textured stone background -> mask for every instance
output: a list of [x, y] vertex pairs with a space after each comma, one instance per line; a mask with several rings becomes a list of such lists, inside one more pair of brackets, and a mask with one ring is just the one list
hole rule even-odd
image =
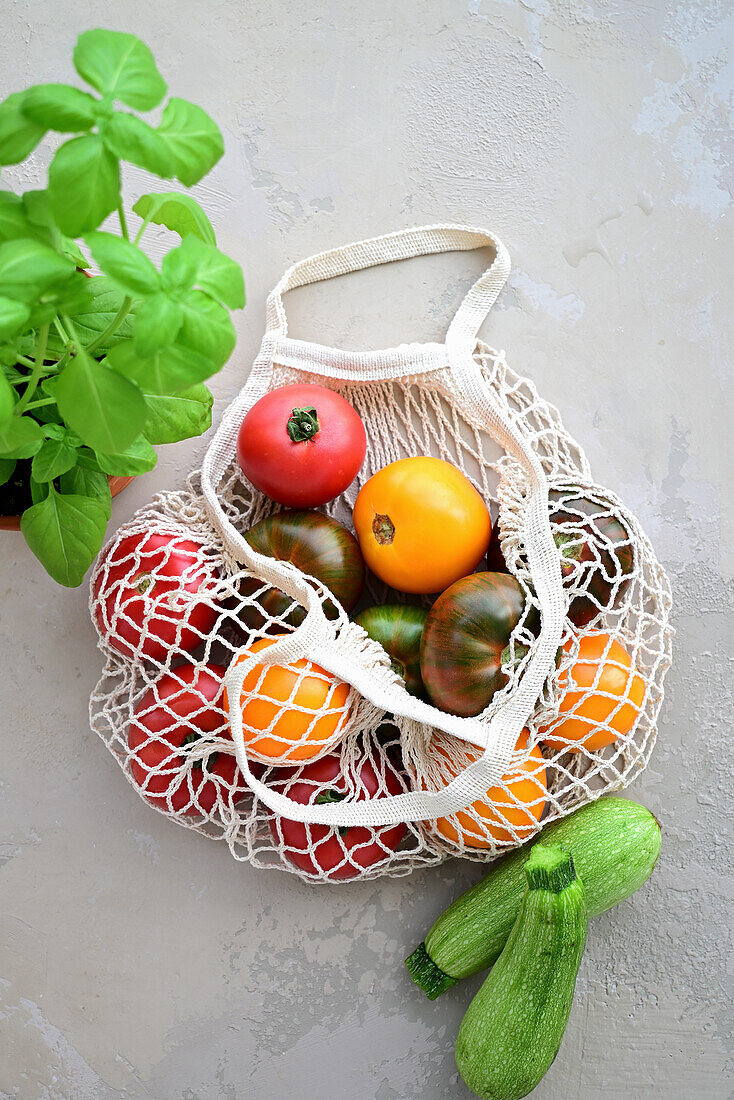
[[[664, 824], [664, 852], [655, 878], [637, 897], [594, 922], [563, 1050], [536, 1095], [544, 1100], [726, 1099], [731, 1090], [732, 1018], [731, 730], [732, 402], [730, 357], [732, 268], [730, 95], [734, 12], [726, 0], [648, 0], [337, 2], [6, 0], [0, 49], [2, 94], [36, 80], [67, 80], [76, 33], [95, 24], [135, 31], [151, 45], [173, 92], [205, 105], [224, 130], [228, 154], [196, 192], [211, 212], [222, 246], [243, 262], [250, 292], [235, 356], [214, 384], [218, 415], [243, 382], [262, 333], [264, 296], [288, 263], [315, 250], [404, 225], [449, 219], [490, 226], [510, 246], [515, 272], [484, 332], [560, 407], [598, 474], [638, 512], [674, 582], [678, 635], [659, 741], [651, 766], [630, 793], [650, 805]], [[459, 1020], [476, 983], [467, 983], [431, 1005], [411, 984], [401, 962], [438, 911], [480, 872], [459, 862], [403, 880], [325, 890], [235, 864], [226, 849], [177, 829], [136, 799], [87, 727], [87, 698], [101, 665], [82, 592], [56, 590], [16, 535], [3, 534], [0, 871], [0, 1094], [4, 1100], [225, 1100], [406, 1100], [468, 1096], [454, 1069], [452, 1051]], [[440, 336], [481, 258], [456, 255], [379, 271], [291, 296], [292, 331], [357, 348]], [[159, 488], [176, 486], [204, 452], [204, 439], [163, 449], [158, 467], [115, 502], [113, 522], [120, 523]], [[41, 181], [47, 156], [39, 154], [30, 175]], [[145, 185], [130, 177], [131, 198]]]

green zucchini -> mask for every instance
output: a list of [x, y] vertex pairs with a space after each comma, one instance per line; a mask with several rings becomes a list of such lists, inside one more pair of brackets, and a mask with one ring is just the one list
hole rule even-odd
[[[405, 962], [412, 977], [430, 999], [434, 999], [461, 979], [491, 966], [502, 950], [513, 926], [525, 889], [524, 865], [528, 850], [520, 848], [495, 864], [486, 877], [452, 903], [436, 921], [425, 938]], [[605, 797], [546, 827], [543, 831], [543, 843], [561, 843], [572, 855], [586, 890], [589, 917], [595, 916], [618, 904], [637, 890], [651, 875], [660, 853], [661, 833], [659, 823], [646, 808], [634, 802], [614, 797]]]
[[457, 1067], [466, 1084], [483, 1100], [522, 1100], [538, 1085], [558, 1053], [569, 1016], [577, 975], [586, 942], [587, 908], [584, 886], [575, 872], [573, 858], [558, 845], [535, 844], [525, 865], [527, 887], [519, 912], [502, 953], [465, 1014], [458, 1033], [455, 1055]]

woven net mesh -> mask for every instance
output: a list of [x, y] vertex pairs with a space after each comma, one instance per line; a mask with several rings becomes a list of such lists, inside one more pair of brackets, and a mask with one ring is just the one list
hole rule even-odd
[[[121, 528], [103, 551], [92, 579], [90, 607], [107, 663], [90, 700], [91, 723], [132, 785], [151, 806], [183, 826], [227, 843], [234, 858], [324, 882], [404, 874], [455, 855], [484, 862], [525, 841], [544, 825], [603, 793], [626, 786], [647, 763], [655, 741], [664, 674], [671, 660], [670, 585], [638, 523], [611, 492], [593, 483], [586, 458], [563, 427], [558, 412], [539, 397], [533, 384], [512, 372], [501, 354], [480, 343], [474, 356], [493, 399], [531, 443], [551, 487], [551, 526], [568, 565], [564, 585], [569, 611], [559, 653], [502, 781], [468, 807], [442, 818], [371, 827], [304, 824], [273, 813], [250, 788], [237, 764], [223, 679], [233, 662], [248, 661], [241, 697], [244, 743], [254, 776], [299, 803], [355, 802], [408, 792], [439, 790], [481, 754], [481, 749], [426, 722], [384, 710], [306, 657], [279, 666], [258, 660], [271, 644], [297, 631], [305, 611], [292, 599], [267, 600], [273, 585], [232, 558], [206, 511], [198, 472], [191, 475], [184, 489], [160, 494]], [[528, 480], [518, 460], [500, 450], [479, 417], [457, 399], [450, 371], [437, 370], [414, 378], [359, 384], [274, 365], [269, 387], [304, 381], [336, 388], [355, 407], [365, 423], [369, 445], [365, 464], [353, 486], [323, 510], [349, 528], [356, 494], [370, 476], [390, 461], [433, 454], [462, 469], [488, 504], [500, 527], [502, 555], [525, 596], [525, 610], [511, 638], [502, 668], [507, 681], [478, 720], [486, 724], [514, 691], [534, 650], [539, 609], [521, 538]], [[334, 637], [379, 686], [398, 681], [386, 653], [356, 626], [329, 590], [313, 578], [308, 581], [327, 611]], [[279, 508], [243, 478], [233, 452], [216, 490], [228, 518], [241, 534]], [[406, 599], [369, 574], [361, 606]], [[572, 552], [582, 540], [592, 551], [583, 559]], [[591, 512], [594, 538], [587, 539]]]

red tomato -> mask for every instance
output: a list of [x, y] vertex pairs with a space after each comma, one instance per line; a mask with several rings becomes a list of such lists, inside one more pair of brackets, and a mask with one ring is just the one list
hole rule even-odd
[[202, 761], [196, 761], [188, 770], [185, 746], [207, 737], [231, 738], [227, 716], [222, 708], [222, 679], [226, 671], [221, 665], [209, 664], [200, 669], [193, 665], [181, 666], [164, 675], [141, 697], [128, 731], [131, 775], [148, 802], [168, 812], [188, 815], [209, 814], [216, 804], [219, 791], [226, 804], [233, 805], [246, 793], [246, 785], [233, 754], [215, 751]]
[[306, 508], [319, 506], [337, 497], [351, 484], [362, 465], [366, 451], [366, 432], [361, 419], [352, 406], [338, 393], [319, 385], [288, 385], [270, 392], [260, 399], [246, 414], [238, 433], [237, 457], [244, 474], [255, 487], [275, 501], [289, 507]]
[[[398, 846], [405, 833], [405, 825], [372, 827], [354, 826], [341, 830], [320, 824], [310, 825], [273, 815], [269, 823], [275, 844], [285, 846], [284, 857], [301, 870], [313, 875], [324, 875], [331, 880], [347, 880], [387, 859]], [[339, 753], [332, 753], [297, 769], [289, 769], [282, 782], [280, 776], [286, 769], [279, 771], [279, 782], [272, 786], [300, 804], [341, 801], [347, 789]], [[377, 797], [402, 793], [402, 787], [395, 773], [387, 768], [381, 782], [372, 760], [365, 756], [357, 767], [357, 775], [365, 791], [360, 791], [358, 799]], [[328, 791], [323, 791], [323, 784], [328, 784]]]
[[168, 534], [148, 534], [141, 532], [114, 542], [101, 559], [96, 571], [93, 586], [96, 622], [100, 635], [117, 651], [127, 657], [140, 654], [149, 661], [164, 663], [170, 651], [192, 652], [212, 630], [218, 615], [217, 609], [204, 600], [192, 600], [183, 595], [205, 594], [210, 591], [219, 575], [200, 543]]

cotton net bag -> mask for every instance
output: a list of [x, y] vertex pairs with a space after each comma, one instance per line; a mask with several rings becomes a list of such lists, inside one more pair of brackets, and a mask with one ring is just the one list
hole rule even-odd
[[[582, 450], [563, 427], [559, 413], [476, 334], [510, 273], [509, 256], [490, 232], [449, 224], [405, 230], [318, 254], [291, 266], [268, 298], [266, 333], [247, 382], [225, 413], [203, 463], [181, 490], [161, 493], [119, 530], [103, 551], [92, 577], [90, 607], [106, 662], [90, 703], [91, 723], [139, 794], [154, 808], [202, 835], [226, 841], [234, 858], [328, 882], [401, 875], [456, 855], [485, 862], [526, 841], [545, 825], [605, 793], [625, 787], [646, 764], [653, 747], [671, 646], [669, 583], [636, 519], [609, 490], [595, 483]], [[465, 473], [491, 509], [508, 571], [521, 586], [526, 606], [502, 659], [506, 683], [477, 718], [456, 717], [408, 693], [384, 650], [351, 620], [330, 591], [290, 563], [260, 554], [245, 540], [246, 531], [279, 508], [244, 479], [235, 455], [237, 432], [247, 411], [267, 390], [303, 381], [333, 388], [353, 405], [365, 424], [368, 443], [365, 464], [353, 485], [324, 510], [349, 528], [356, 494], [369, 477], [391, 461], [426, 454], [446, 459]], [[288, 337], [283, 295], [291, 289], [361, 269], [427, 254], [487, 247], [494, 261], [465, 296], [442, 343], [414, 343], [376, 352], [349, 352]], [[364, 604], [405, 599], [369, 576]], [[588, 532], [589, 508], [595, 516], [590, 556], [567, 554]]]

